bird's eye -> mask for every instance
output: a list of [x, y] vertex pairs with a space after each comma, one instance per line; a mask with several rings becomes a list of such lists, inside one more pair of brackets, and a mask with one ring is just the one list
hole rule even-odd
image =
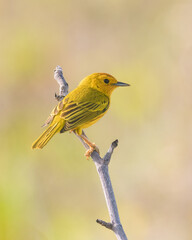
[[109, 82], [109, 80], [108, 79], [104, 79], [104, 81], [107, 85]]

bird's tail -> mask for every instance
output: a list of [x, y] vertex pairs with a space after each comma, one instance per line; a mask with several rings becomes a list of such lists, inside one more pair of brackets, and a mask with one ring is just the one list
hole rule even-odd
[[32, 145], [32, 149], [42, 149], [54, 135], [54, 134], [58, 132], [62, 129], [63, 125], [63, 121], [53, 122], [42, 134]]

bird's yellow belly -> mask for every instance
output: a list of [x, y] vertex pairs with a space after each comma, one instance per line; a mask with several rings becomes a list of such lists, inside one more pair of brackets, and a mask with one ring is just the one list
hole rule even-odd
[[80, 136], [82, 134], [82, 130], [85, 128], [87, 128], [92, 125], [100, 119], [104, 114], [105, 113], [101, 114], [95, 118], [86, 123], [83, 124], [79, 126], [75, 129], [74, 129]]

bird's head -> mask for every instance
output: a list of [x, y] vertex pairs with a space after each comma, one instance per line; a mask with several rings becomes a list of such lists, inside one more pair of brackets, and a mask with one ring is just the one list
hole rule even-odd
[[105, 73], [95, 73], [93, 74], [92, 74], [83, 79], [80, 83], [80, 85], [84, 85], [88, 87], [93, 88], [103, 93], [108, 96], [110, 96], [113, 90], [118, 87], [130, 86], [129, 84], [121, 82], [118, 82], [112, 75]]

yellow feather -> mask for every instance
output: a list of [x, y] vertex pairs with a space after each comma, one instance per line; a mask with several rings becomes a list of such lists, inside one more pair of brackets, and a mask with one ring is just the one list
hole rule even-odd
[[121, 86], [128, 86], [128, 84], [118, 82], [115, 78], [108, 74], [104, 73], [96, 73], [87, 77], [81, 81], [78, 87], [71, 92], [54, 108], [45, 124], [46, 125], [50, 124], [50, 125], [37, 140], [33, 143], [32, 148], [43, 148], [53, 136], [56, 132], [63, 132], [71, 130], [76, 131], [77, 134], [82, 135], [82, 129], [86, 128], [93, 124], [97, 121], [105, 114], [109, 107], [110, 103], [110, 97], [112, 92], [116, 87]]
[[51, 124], [42, 134], [32, 145], [32, 149], [38, 148], [36, 149], [42, 149], [54, 135], [55, 133], [60, 132], [61, 128], [62, 130], [64, 120], [61, 120]]

